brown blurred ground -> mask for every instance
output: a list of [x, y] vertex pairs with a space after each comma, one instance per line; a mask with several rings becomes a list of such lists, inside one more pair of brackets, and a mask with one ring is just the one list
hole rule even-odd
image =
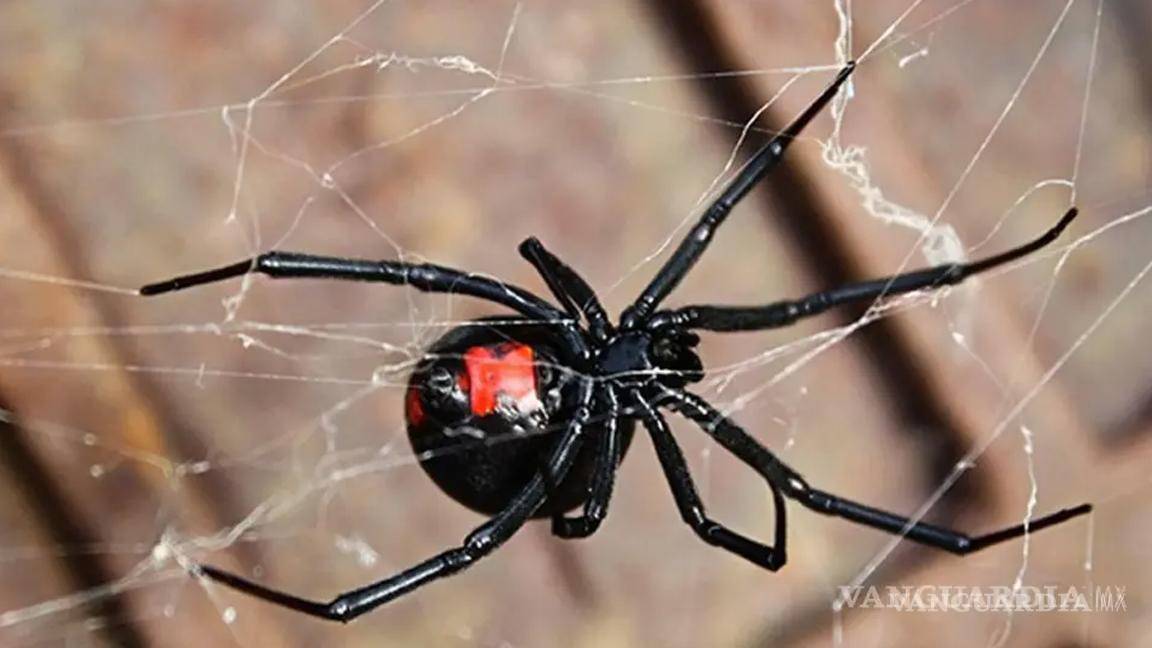
[[[639, 439], [621, 473], [609, 520], [592, 540], [564, 544], [535, 524], [478, 567], [344, 627], [323, 624], [190, 579], [155, 547], [172, 545], [184, 557], [247, 571], [282, 589], [320, 598], [378, 579], [457, 541], [478, 519], [437, 493], [410, 457], [398, 403], [405, 367], [447, 324], [494, 312], [485, 304], [368, 285], [253, 282], [231, 322], [220, 302], [236, 294], [237, 283], [152, 300], [10, 276], [16, 270], [119, 287], [228, 262], [272, 245], [348, 256], [425, 258], [543, 289], [514, 246], [534, 234], [581, 271], [616, 311], [643, 286], [654, 264], [634, 268], [674, 233], [723, 166], [745, 121], [793, 75], [701, 78], [707, 72], [831, 65], [837, 25], [832, 2], [528, 3], [520, 9], [495, 91], [472, 101], [493, 79], [418, 60], [461, 55], [495, 72], [514, 9], [512, 3], [387, 3], [264, 98], [261, 94], [356, 19], [365, 4], [343, 0], [321, 3], [4, 3], [0, 11], [0, 268], [0, 399], [22, 424], [5, 430], [4, 497], [0, 503], [0, 645], [433, 645], [452, 646], [797, 645], [956, 646], [988, 643], [1008, 620], [1003, 615], [852, 611], [834, 618], [829, 603], [888, 543], [887, 537], [791, 507], [789, 566], [771, 575], [701, 544], [679, 521], [647, 441]], [[1097, 514], [1029, 539], [1026, 583], [1124, 585], [1129, 610], [1111, 615], [1016, 614], [1006, 646], [1147, 646], [1152, 579], [1147, 564], [1152, 355], [1143, 352], [1150, 290], [1138, 287], [1083, 345], [1076, 340], [1148, 261], [1152, 231], [1145, 219], [1119, 226], [1074, 253], [1056, 276], [1053, 257], [992, 278], [862, 330], [741, 406], [733, 415], [817, 485], [893, 510], [911, 512], [1074, 344], [1077, 350], [928, 518], [977, 531], [1022, 518], [1031, 490], [1019, 426], [1034, 431], [1039, 512], [1094, 500]], [[996, 232], [978, 254], [1006, 247], [1046, 227], [1068, 205], [1067, 187], [1039, 189], [997, 225], [1017, 200], [1045, 178], [1070, 178], [1079, 151], [1077, 236], [1149, 204], [1147, 68], [1138, 46], [1151, 24], [1137, 1], [1105, 6], [1084, 140], [1077, 142], [1097, 4], [1075, 4], [1024, 91], [942, 216], [969, 247]], [[1065, 3], [924, 3], [903, 22], [904, 39], [868, 58], [857, 74], [843, 141], [867, 146], [871, 174], [890, 199], [930, 215], [945, 201], [1049, 34]], [[812, 139], [794, 148], [790, 167], [744, 203], [674, 301], [759, 302], [894, 270], [916, 244], [913, 232], [869, 219], [845, 178], [822, 165]], [[765, 537], [771, 530], [764, 486], [679, 421], [675, 427], [715, 517]], [[1023, 561], [1020, 542], [962, 560], [901, 545], [869, 583], [1011, 585]], [[849, 321], [842, 313], [781, 332], [707, 338], [703, 356], [715, 369], [760, 356], [786, 343]], [[724, 407], [774, 380], [794, 355], [701, 390]], [[854, 55], [878, 37], [910, 3], [876, 2], [855, 8]], [[767, 116], [776, 125], [804, 105], [829, 76], [814, 73], [792, 84]], [[253, 513], [272, 510], [237, 543], [226, 534]], [[229, 221], [241, 148], [246, 152], [235, 220]], [[260, 95], [245, 147], [245, 102]], [[811, 134], [824, 140], [832, 122], [823, 117]], [[376, 54], [388, 67], [350, 65]]]

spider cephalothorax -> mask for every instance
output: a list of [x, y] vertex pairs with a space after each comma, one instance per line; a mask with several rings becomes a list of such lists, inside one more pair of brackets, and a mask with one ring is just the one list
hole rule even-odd
[[597, 376], [611, 379], [621, 385], [640, 386], [654, 382], [677, 388], [699, 381], [703, 376], [703, 365], [693, 348], [699, 343], [699, 336], [677, 329], [669, 329], [655, 333], [646, 331], [630, 331], [614, 335], [606, 346], [598, 350], [596, 358]]
[[[950, 264], [842, 286], [797, 299], [752, 306], [693, 305], [659, 312], [657, 308], [696, 263], [731, 210], [781, 159], [788, 146], [833, 97], [855, 68], [850, 62], [824, 92], [789, 126], [758, 151], [710, 205], [634, 303], [613, 324], [588, 283], [531, 237], [519, 249], [551, 289], [559, 308], [529, 291], [481, 276], [435, 265], [349, 259], [274, 251], [232, 265], [145, 286], [140, 294], [152, 295], [256, 272], [279, 278], [326, 278], [406, 285], [424, 291], [475, 296], [511, 309], [517, 317], [476, 321], [449, 331], [433, 345], [412, 375], [404, 398], [409, 435], [423, 467], [442, 490], [459, 502], [490, 517], [456, 546], [386, 579], [323, 602], [292, 596], [207, 565], [196, 568], [199, 574], [271, 602], [325, 619], [348, 621], [433, 580], [454, 574], [491, 552], [533, 517], [551, 517], [554, 534], [569, 539], [593, 534], [606, 514], [617, 469], [638, 421], [647, 429], [682, 518], [704, 540], [774, 572], [786, 563], [786, 501], [961, 555], [1050, 527], [1092, 510], [1087, 503], [977, 537], [887, 512], [813, 488], [800, 475], [704, 399], [684, 389], [704, 376], [695, 331], [754, 331], [784, 326], [842, 304], [871, 302], [887, 296], [955, 284], [972, 275], [1015, 261], [1053, 242], [1077, 214], [1073, 207], [1041, 237], [1000, 254], [968, 263]], [[662, 412], [680, 413], [765, 479], [774, 506], [775, 528], [771, 545], [754, 540], [708, 518], [683, 456]], [[564, 514], [582, 505], [582, 511], [572, 518]]]

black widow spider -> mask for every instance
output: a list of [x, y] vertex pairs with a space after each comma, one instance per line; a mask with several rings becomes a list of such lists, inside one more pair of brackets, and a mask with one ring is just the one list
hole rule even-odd
[[[836, 516], [962, 556], [1090, 512], [1086, 504], [976, 537], [896, 515], [816, 489], [735, 423], [684, 386], [703, 379], [703, 366], [693, 349], [700, 339], [691, 331], [750, 331], [786, 326], [839, 305], [956, 284], [971, 276], [1027, 256], [1054, 241], [1076, 215], [1074, 207], [1038, 239], [997, 255], [968, 263], [949, 264], [834, 288], [801, 298], [756, 306], [697, 305], [659, 311], [655, 310], [695, 264], [732, 208], [779, 162], [788, 146], [832, 99], [856, 66], [851, 62], [801, 115], [753, 156], [704, 213], [642, 293], [614, 326], [588, 283], [531, 237], [518, 248], [542, 277], [563, 310], [528, 291], [493, 279], [435, 265], [337, 258], [274, 251], [228, 266], [141, 287], [141, 295], [154, 295], [258, 272], [274, 278], [321, 278], [407, 285], [422, 291], [471, 295], [512, 309], [519, 317], [481, 320], [451, 330], [435, 343], [411, 376], [405, 402], [409, 436], [425, 470], [443, 491], [463, 504], [490, 517], [457, 546], [386, 579], [321, 602], [303, 599], [209, 566], [197, 566], [196, 573], [264, 600], [321, 618], [347, 622], [436, 579], [458, 573], [505, 542], [531, 517], [551, 517], [554, 534], [565, 539], [594, 534], [606, 514], [616, 472], [638, 418], [648, 430], [683, 520], [704, 540], [775, 572], [786, 563], [785, 497], [821, 514]], [[659, 409], [672, 409], [690, 420], [766, 480], [775, 506], [774, 542], [769, 546], [733, 531], [707, 517], [680, 449]], [[571, 518], [564, 514], [582, 504], [583, 514]], [[543, 435], [550, 425], [564, 432]]]

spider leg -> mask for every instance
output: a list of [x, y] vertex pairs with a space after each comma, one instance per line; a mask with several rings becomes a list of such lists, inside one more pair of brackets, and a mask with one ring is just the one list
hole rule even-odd
[[849, 62], [826, 88], [796, 119], [751, 157], [739, 173], [710, 205], [634, 303], [623, 312], [621, 319], [622, 328], [629, 330], [643, 323], [647, 317], [682, 280], [706, 249], [714, 235], [735, 205], [764, 177], [780, 162], [788, 146], [834, 97], [855, 68], [855, 62]]
[[526, 316], [548, 320], [564, 319], [564, 314], [528, 291], [486, 277], [432, 264], [416, 264], [396, 261], [347, 259], [290, 252], [273, 251], [231, 265], [150, 284], [141, 288], [138, 293], [148, 296], [171, 292], [255, 273], [259, 273], [274, 278], [317, 278], [408, 285], [425, 292], [462, 294], [482, 298], [508, 307]]
[[[505, 509], [471, 532], [460, 546], [441, 553], [392, 577], [340, 595], [327, 602], [313, 601], [275, 590], [210, 566], [198, 566], [197, 571], [203, 576], [266, 601], [323, 619], [348, 622], [430, 582], [459, 572], [490, 553], [515, 534], [546, 499], [545, 479], [538, 473], [516, 496]], [[579, 405], [565, 433], [551, 454], [546, 471], [563, 479], [575, 459], [584, 435], [584, 428], [590, 417], [593, 388], [591, 381], [584, 381], [579, 398]]]
[[977, 536], [972, 536], [950, 529], [917, 521], [842, 498], [810, 487], [804, 479], [743, 430], [700, 397], [687, 392], [665, 388], [661, 392], [661, 405], [668, 405], [696, 423], [725, 448], [777, 485], [785, 496], [816, 512], [841, 518], [907, 538], [912, 541], [960, 555], [965, 555], [1049, 527], [1090, 512], [1091, 504], [1083, 504], [1014, 526]]
[[528, 260], [542, 277], [552, 292], [572, 318], [579, 319], [582, 313], [587, 320], [594, 339], [601, 341], [606, 340], [612, 328], [608, 315], [593, 290], [576, 271], [546, 249], [540, 241], [533, 236], [524, 240], [519, 247], [520, 255]]
[[649, 431], [658, 457], [673, 494], [682, 518], [705, 542], [727, 550], [771, 571], [778, 571], [786, 562], [786, 517], [785, 502], [777, 486], [769, 479], [768, 484], [772, 494], [775, 513], [775, 533], [774, 546], [768, 546], [735, 532], [708, 518], [703, 504], [696, 490], [683, 454], [671, 433], [665, 420], [639, 393], [634, 392], [633, 397], [640, 408], [643, 422]]
[[670, 325], [693, 329], [720, 331], [749, 331], [787, 326], [801, 319], [819, 314], [833, 307], [854, 302], [872, 301], [886, 296], [957, 284], [969, 277], [1019, 259], [1033, 253], [1055, 241], [1078, 213], [1077, 208], [1070, 208], [1057, 224], [1036, 239], [1002, 253], [972, 262], [942, 265], [884, 278], [850, 284], [810, 295], [797, 300], [752, 307], [697, 305], [656, 313], [646, 325], [654, 329]]
[[1086, 503], [1075, 507], [1064, 509], [1040, 518], [1030, 520], [1025, 523], [976, 536], [971, 536], [958, 531], [914, 520], [842, 498], [816, 489], [805, 488], [791, 496], [806, 507], [817, 512], [842, 518], [860, 524], [905, 537], [918, 543], [944, 550], [959, 555], [964, 555], [1053, 526], [1092, 511], [1092, 506]]
[[580, 516], [572, 517], [557, 515], [552, 518], [552, 533], [558, 537], [569, 539], [587, 537], [596, 532], [605, 518], [613, 489], [615, 473], [621, 460], [621, 438], [619, 424], [620, 415], [618, 398], [611, 387], [605, 386], [604, 398], [607, 402], [607, 418], [599, 439], [600, 445], [596, 455], [588, 499]]

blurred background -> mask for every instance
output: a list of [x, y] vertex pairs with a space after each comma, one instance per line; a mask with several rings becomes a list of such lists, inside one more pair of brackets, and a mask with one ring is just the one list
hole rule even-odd
[[[0, 645], [11, 646], [971, 646], [1143, 646], [1152, 630], [1148, 537], [1152, 532], [1152, 355], [1147, 350], [1152, 224], [1149, 219], [1152, 10], [1142, 0], [1001, 2], [987, 0], [482, 2], [401, 0], [101, 2], [7, 0], [0, 8]], [[757, 303], [943, 261], [992, 254], [1039, 234], [1075, 201], [1083, 215], [1049, 252], [945, 294], [905, 300], [875, 317], [849, 308], [779, 332], [705, 336], [703, 393], [820, 488], [908, 514], [930, 503], [925, 519], [977, 533], [1087, 500], [1098, 506], [1090, 517], [961, 559], [790, 506], [790, 564], [774, 575], [700, 542], [680, 521], [648, 440], [639, 435], [621, 469], [608, 521], [589, 541], [560, 542], [537, 522], [467, 573], [422, 589], [345, 627], [317, 621], [190, 578], [184, 567], [204, 561], [317, 600], [378, 580], [456, 543], [482, 519], [443, 496], [422, 473], [407, 444], [400, 401], [408, 370], [428, 345], [455, 324], [501, 311], [478, 300], [351, 283], [238, 281], [146, 300], [132, 293], [141, 284], [279, 248], [347, 256], [430, 260], [545, 290], [515, 246], [532, 234], [585, 275], [614, 312], [636, 295], [717, 182], [818, 93], [846, 57], [863, 58], [841, 113], [821, 115], [778, 170], [740, 206], [670, 303]], [[1124, 588], [1125, 611], [1056, 613], [928, 612], [833, 607], [841, 585], [1004, 587], [1016, 584]], [[771, 504], [762, 482], [681, 420], [672, 421], [713, 517], [760, 537], [771, 537]]]

